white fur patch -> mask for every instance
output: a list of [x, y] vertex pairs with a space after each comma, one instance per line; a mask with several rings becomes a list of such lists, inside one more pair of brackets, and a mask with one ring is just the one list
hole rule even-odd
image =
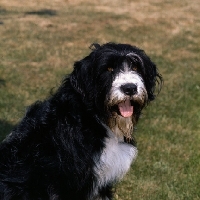
[[98, 185], [100, 187], [105, 185], [108, 183], [113, 183], [122, 179], [129, 169], [131, 165], [131, 164], [136, 157], [137, 155], [137, 148], [129, 144], [122, 142], [118, 141], [118, 138], [110, 131], [109, 130], [109, 135], [110, 137], [105, 140], [105, 147], [99, 161], [96, 162], [95, 171], [97, 175]]
[[141, 99], [143, 102], [147, 95], [147, 93], [146, 88], [145, 88], [142, 77], [140, 75], [133, 71], [127, 70], [123, 71], [122, 71], [117, 75], [112, 84], [111, 90], [107, 98], [108, 100], [108, 104], [110, 104], [111, 105], [124, 100], [125, 98], [126, 100], [126, 95], [121, 91], [120, 87], [125, 84], [131, 83], [136, 85], [137, 87], [137, 92], [134, 96], [137, 98]]

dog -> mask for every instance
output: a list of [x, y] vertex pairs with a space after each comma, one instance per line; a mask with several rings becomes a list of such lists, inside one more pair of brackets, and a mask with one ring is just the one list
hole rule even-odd
[[114, 184], [121, 180], [127, 172], [137, 155], [137, 149], [135, 140], [132, 134], [143, 108], [148, 105], [150, 101], [154, 100], [162, 84], [162, 77], [156, 66], [145, 53], [144, 51], [134, 46], [127, 44], [106, 43], [102, 45], [96, 44], [92, 44], [90, 54], [81, 60], [74, 63], [74, 68], [71, 74], [67, 75], [63, 80], [60, 86], [56, 91], [43, 101], [39, 101], [28, 107], [25, 116], [0, 145], [0, 200], [108, 200], [112, 199]]

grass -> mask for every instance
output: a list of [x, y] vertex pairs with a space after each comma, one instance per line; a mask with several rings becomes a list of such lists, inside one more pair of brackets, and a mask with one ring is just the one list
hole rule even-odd
[[121, 43], [129, 43], [144, 49], [157, 65], [165, 81], [163, 89], [156, 100], [145, 110], [137, 128], [136, 136], [138, 143], [139, 155], [128, 174], [116, 188], [115, 200], [168, 200], [200, 199], [199, 185], [200, 181], [200, 153], [199, 149], [200, 137], [200, 113], [199, 109], [200, 99], [200, 55], [200, 39], [199, 35], [200, 25], [199, 0], [170, 1], [152, 0], [135, 1], [127, 0], [122, 1], [116, 0], [91, 1], [87, 0], [58, 0], [46, 1], [32, 0], [28, 1], [2, 0], [0, 4], [0, 36], [1, 40], [0, 61], [0, 140], [4, 138], [23, 115], [26, 107], [38, 99], [44, 99], [49, 93], [52, 87], [58, 86], [60, 81], [64, 75], [72, 70], [73, 63], [89, 53], [88, 47], [94, 42], [104, 43], [111, 41]]

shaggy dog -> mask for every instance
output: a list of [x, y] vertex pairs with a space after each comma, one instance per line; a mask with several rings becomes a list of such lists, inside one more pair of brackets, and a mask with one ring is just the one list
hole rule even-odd
[[120, 44], [108, 43], [101, 46], [98, 44], [93, 44], [91, 48], [92, 52], [80, 61], [75, 62], [73, 72], [65, 78], [57, 91], [46, 100], [37, 102], [28, 108], [24, 117], [21, 121], [0, 145], [0, 200], [7, 200], [107, 200], [112, 199], [112, 186], [123, 177], [130, 167], [131, 163], [135, 160], [137, 153], [137, 149], [132, 134], [134, 128], [144, 107], [155, 98], [155, 87], [161, 85], [162, 79], [155, 65], [145, 53], [144, 51], [136, 47], [125, 44]]

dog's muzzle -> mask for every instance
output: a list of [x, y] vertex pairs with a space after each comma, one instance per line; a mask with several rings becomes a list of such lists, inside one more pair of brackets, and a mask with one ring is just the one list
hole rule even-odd
[[[131, 101], [128, 97], [126, 100], [118, 104], [119, 111], [122, 116], [125, 117], [129, 117], [133, 115], [133, 101]], [[130, 97], [130, 98], [137, 93], [137, 85], [132, 83], [128, 83], [123, 85], [120, 87], [121, 90], [125, 95]]]
[[147, 99], [147, 92], [145, 87], [143, 81], [142, 77], [136, 73], [130, 72], [131, 71], [127, 72], [122, 72], [118, 74], [113, 82], [111, 89], [108, 96], [107, 97], [107, 106], [112, 109], [111, 110], [112, 112], [122, 116], [123, 117], [131, 117], [134, 113], [134, 107], [143, 107]]

